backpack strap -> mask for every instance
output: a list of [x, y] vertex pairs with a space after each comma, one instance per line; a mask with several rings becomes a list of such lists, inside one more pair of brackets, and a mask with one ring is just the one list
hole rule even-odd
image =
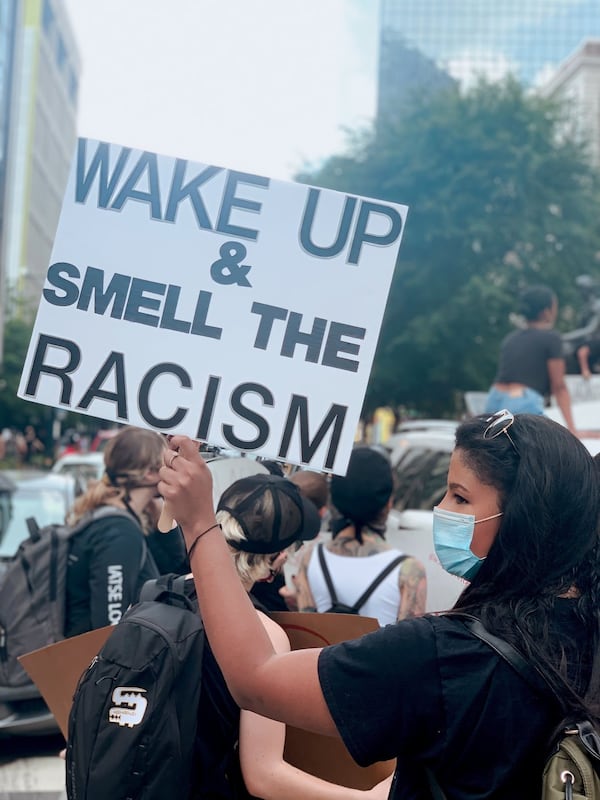
[[111, 505], [104, 505], [93, 509], [82, 516], [78, 522], [70, 528], [68, 534], [69, 538], [81, 532], [91, 524], [96, 521], [113, 516], [120, 517], [125, 517], [133, 521], [139, 526], [139, 524], [132, 514], [125, 510]]
[[196, 613], [196, 609], [191, 601], [185, 588], [187, 576], [170, 573], [148, 580], [143, 585], [139, 594], [138, 602], [165, 601], [172, 605], [176, 605]]
[[354, 606], [357, 610], [361, 608], [378, 587], [393, 570], [403, 561], [409, 556], [405, 555], [401, 555], [393, 559], [371, 583], [355, 603]]
[[175, 592], [179, 594], [185, 595], [185, 585], [186, 575], [177, 575], [173, 573], [168, 573], [157, 578], [148, 580], [144, 583], [140, 591], [139, 598], [140, 602], [156, 600], [164, 591]]
[[319, 561], [324, 578], [330, 595], [330, 599], [332, 606], [336, 605], [339, 602], [337, 596], [332, 580], [331, 575], [327, 566], [323, 551], [324, 546], [321, 542], [317, 548]]
[[556, 698], [562, 709], [565, 704], [545, 678], [522, 654], [507, 641], [488, 631], [478, 618], [464, 614], [461, 621], [471, 633], [489, 646], [508, 663], [517, 672], [536, 694], [547, 697], [549, 692]]
[[[396, 567], [400, 563], [408, 557], [405, 555], [400, 555], [394, 559], [381, 571], [369, 585], [354, 604], [350, 606], [357, 614], [360, 609], [383, 581]], [[318, 555], [320, 564], [330, 596], [332, 605], [338, 604], [338, 600], [329, 570], [326, 563], [323, 550], [324, 546], [321, 542], [318, 546]]]
[[139, 567], [140, 572], [145, 564], [148, 557], [148, 548], [145, 535], [138, 521], [133, 514], [126, 510], [108, 504], [97, 507], [84, 514], [78, 522], [67, 530], [66, 535], [69, 539], [88, 528], [88, 526], [95, 522], [106, 518], [115, 517], [124, 517], [134, 522], [139, 528], [143, 535], [142, 544], [142, 554]]

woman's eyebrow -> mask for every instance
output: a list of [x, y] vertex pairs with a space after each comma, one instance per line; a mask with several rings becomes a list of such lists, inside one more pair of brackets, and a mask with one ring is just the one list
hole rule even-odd
[[452, 482], [448, 484], [448, 488], [454, 491], [458, 490], [464, 492], [468, 492], [468, 488], [458, 483]]

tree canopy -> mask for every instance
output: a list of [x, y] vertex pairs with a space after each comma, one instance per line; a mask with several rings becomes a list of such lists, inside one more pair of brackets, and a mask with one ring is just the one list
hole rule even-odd
[[16, 396], [31, 334], [32, 326], [31, 322], [16, 317], [11, 319], [6, 323], [4, 331], [4, 359], [0, 369], [0, 418], [2, 422], [2, 427], [13, 427], [23, 430], [27, 424], [39, 425], [47, 422], [50, 415], [48, 410], [39, 404], [22, 400]]
[[415, 95], [393, 122], [355, 139], [348, 153], [330, 158], [317, 171], [296, 176], [302, 182], [409, 205], [409, 213], [366, 400], [366, 412], [381, 404], [405, 404], [430, 414], [455, 414], [463, 391], [487, 389], [494, 375], [500, 341], [511, 328], [509, 314], [516, 310], [516, 296], [524, 286], [544, 282], [558, 294], [560, 306], [559, 328], [572, 329], [580, 302], [574, 280], [581, 273], [600, 275], [599, 177], [590, 166], [584, 145], [565, 134], [565, 111], [551, 101], [525, 91], [514, 79], [498, 84], [482, 82], [466, 93], [453, 86], [435, 94]]

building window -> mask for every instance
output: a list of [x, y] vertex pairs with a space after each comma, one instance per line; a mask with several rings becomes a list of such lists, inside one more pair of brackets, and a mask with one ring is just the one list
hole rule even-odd
[[42, 19], [43, 28], [46, 33], [50, 32], [53, 26], [54, 21], [54, 17], [51, 5], [50, 0], [44, 0]]
[[67, 54], [63, 39], [59, 34], [57, 40], [57, 44], [56, 55], [58, 68], [62, 70], [63, 67], [66, 61]]
[[74, 106], [77, 104], [78, 94], [78, 80], [75, 74], [72, 70], [69, 70], [69, 74], [68, 85], [69, 96]]

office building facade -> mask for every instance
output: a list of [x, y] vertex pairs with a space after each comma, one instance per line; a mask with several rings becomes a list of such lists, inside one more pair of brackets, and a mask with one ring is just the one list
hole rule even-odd
[[600, 169], [600, 38], [585, 41], [576, 51], [563, 61], [541, 89], [545, 95], [560, 101], [566, 109], [565, 127], [567, 132], [587, 145], [591, 164]]
[[0, 272], [2, 305], [4, 313], [31, 316], [37, 307], [50, 256], [69, 168], [76, 141], [76, 122], [80, 59], [63, 0], [3, 0], [0, 4], [0, 100], [2, 111], [0, 135]]

